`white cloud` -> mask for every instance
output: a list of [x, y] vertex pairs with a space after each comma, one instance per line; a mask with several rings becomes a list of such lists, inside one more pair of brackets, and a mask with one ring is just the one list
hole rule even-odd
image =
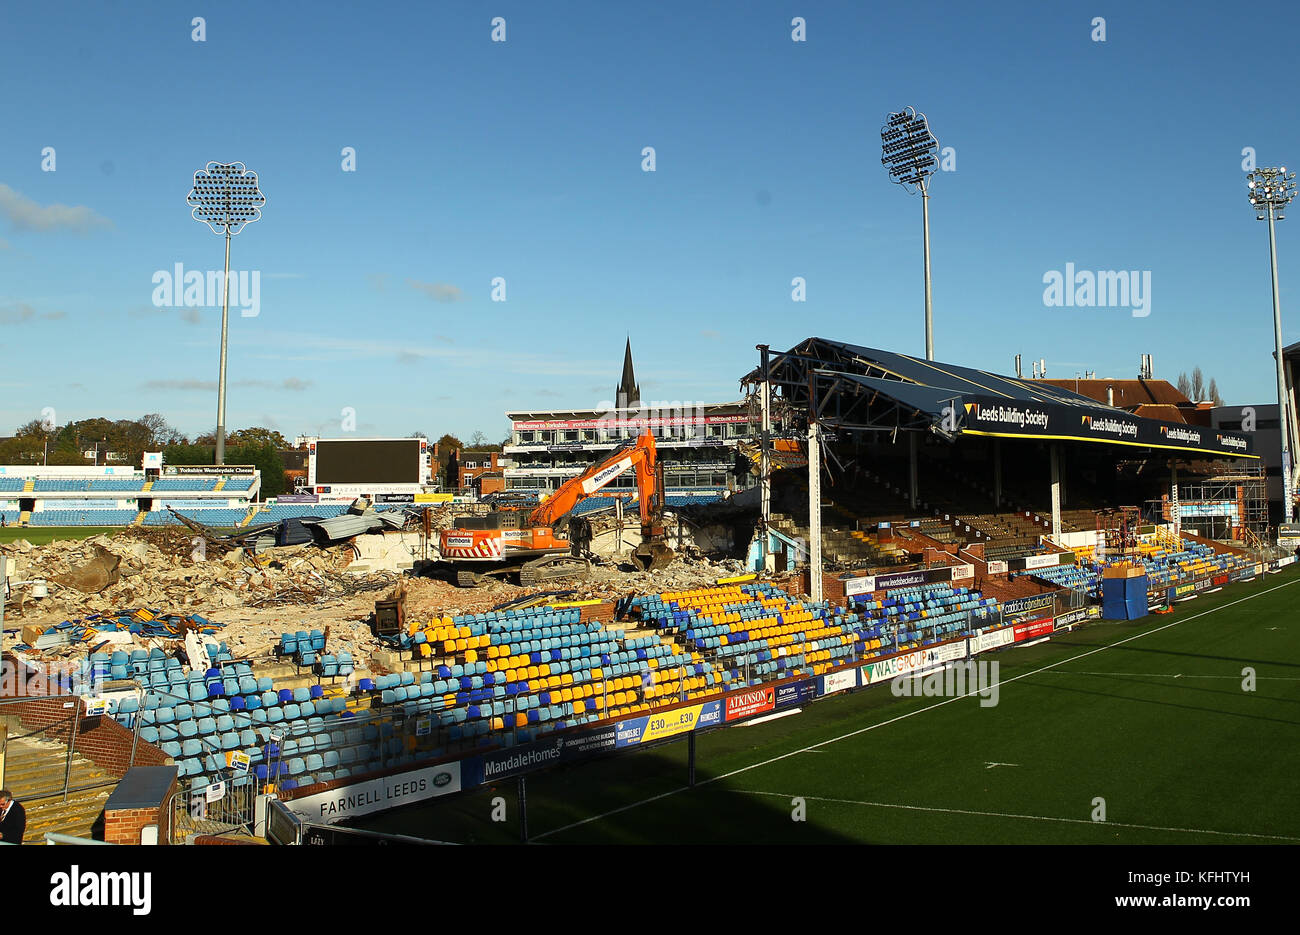
[[407, 279], [407, 284], [412, 288], [423, 293], [436, 301], [446, 303], [461, 301], [465, 298], [463, 292], [459, 287], [452, 284], [440, 282], [428, 283], [412, 279]]
[[7, 324], [19, 324], [37, 319], [51, 321], [66, 319], [66, 313], [58, 310], [39, 313], [30, 305], [26, 303], [18, 303], [10, 306], [0, 307], [0, 323]]
[[15, 229], [38, 232], [48, 232], [66, 230], [81, 233], [87, 233], [97, 228], [112, 227], [112, 222], [85, 206], [71, 206], [59, 204], [42, 205], [16, 191], [7, 185], [0, 182], [0, 214], [8, 219]]

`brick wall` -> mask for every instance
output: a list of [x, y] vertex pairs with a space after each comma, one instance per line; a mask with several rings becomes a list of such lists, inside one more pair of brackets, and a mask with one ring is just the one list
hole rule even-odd
[[580, 622], [592, 621], [609, 622], [614, 620], [615, 604], [611, 602], [603, 602], [599, 604], [583, 605], [580, 609]]
[[823, 598], [836, 604], [842, 604], [845, 599], [845, 581], [840, 579], [836, 574], [823, 574], [822, 580]]
[[[74, 750], [120, 778], [130, 766], [156, 766], [167, 765], [169, 758], [160, 748], [143, 740], [136, 741], [134, 763], [132, 759], [133, 732], [107, 716], [82, 717], [76, 728]], [[0, 713], [17, 717], [25, 729], [42, 732], [49, 739], [68, 744], [72, 736], [77, 700], [67, 695], [6, 702], [0, 706]], [[16, 664], [12, 657], [5, 656], [6, 663]]]
[[[144, 827], [158, 823], [159, 808], [143, 808], [141, 809], [105, 811], [104, 839], [105, 843], [124, 845], [137, 845], [141, 843], [141, 832]], [[167, 840], [160, 827], [159, 832], [159, 841]]]
[[171, 806], [177, 789], [178, 781], [174, 778], [162, 800], [157, 806], [126, 809], [105, 809], [103, 840], [107, 843], [125, 845], [141, 845], [141, 835], [144, 828], [151, 825], [158, 825], [158, 844], [170, 844], [173, 810]]
[[197, 835], [192, 840], [193, 845], [224, 845], [247, 846], [263, 846], [263, 842], [247, 838], [236, 838], [228, 836], [214, 835]]

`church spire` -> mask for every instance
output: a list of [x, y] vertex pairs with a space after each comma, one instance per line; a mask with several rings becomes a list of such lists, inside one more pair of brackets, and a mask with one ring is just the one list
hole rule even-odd
[[641, 400], [640, 390], [635, 378], [629, 335], [626, 346], [621, 380], [615, 392], [616, 407], [622, 409], [639, 407]]

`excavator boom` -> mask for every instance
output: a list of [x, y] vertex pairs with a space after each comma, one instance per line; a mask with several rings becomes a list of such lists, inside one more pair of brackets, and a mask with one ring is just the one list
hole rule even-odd
[[511, 528], [522, 525], [516, 520], [506, 525], [506, 514], [491, 514], [472, 523], [457, 521], [457, 527], [440, 533], [442, 557], [454, 563], [499, 563], [514, 560], [550, 558], [569, 550], [571, 542], [555, 534], [553, 527], [567, 516], [577, 504], [594, 495], [631, 469], [636, 471], [642, 542], [632, 554], [632, 561], [643, 570], [655, 570], [672, 562], [674, 554], [664, 541], [662, 515], [664, 503], [662, 471], [657, 458], [653, 434], [645, 433], [563, 484], [548, 498], [528, 514], [526, 528]]
[[636, 470], [640, 515], [643, 526], [662, 513], [662, 495], [654, 436], [646, 432], [634, 442], [617, 449], [579, 475], [563, 484], [530, 514], [529, 521], [532, 526], [553, 526], [583, 500], [594, 495], [629, 470]]

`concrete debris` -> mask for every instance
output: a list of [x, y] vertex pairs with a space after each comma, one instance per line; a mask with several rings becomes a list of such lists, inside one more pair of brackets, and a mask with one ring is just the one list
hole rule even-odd
[[119, 568], [123, 558], [100, 544], [94, 542], [92, 546], [93, 552], [88, 561], [60, 575], [51, 575], [50, 580], [66, 588], [88, 594], [92, 593], [97, 594], [117, 583], [120, 577]]
[[[15, 564], [6, 622], [9, 627], [39, 626], [45, 643], [66, 623], [129, 608], [151, 608], [182, 617], [196, 615], [223, 623], [220, 635], [236, 658], [269, 659], [282, 632], [329, 628], [329, 652], [350, 652], [362, 663], [388, 648], [371, 633], [370, 620], [376, 602], [404, 582], [407, 621], [423, 623], [440, 616], [481, 613], [530, 594], [566, 591], [558, 600], [616, 600], [630, 594], [685, 590], [710, 585], [720, 578], [745, 573], [741, 561], [700, 559], [689, 549], [663, 571], [639, 573], [614, 558], [598, 558], [587, 580], [554, 581], [528, 588], [491, 578], [479, 587], [461, 588], [442, 578], [422, 577], [408, 569], [433, 565], [418, 560], [419, 535], [412, 532], [363, 537], [326, 548], [310, 543], [273, 547], [255, 554], [235, 543], [216, 542], [184, 527], [132, 527], [114, 535], [36, 545], [21, 540], [0, 548]], [[441, 508], [432, 512], [434, 530], [449, 527], [454, 517], [473, 510]], [[87, 643], [78, 641], [46, 649], [59, 655], [85, 653]], [[175, 642], [134, 633], [135, 645], [164, 644], [170, 653]], [[34, 598], [35, 581], [48, 582], [48, 597]]]
[[210, 544], [185, 531], [166, 528], [132, 528], [114, 537], [101, 536], [81, 541], [60, 540], [41, 547], [16, 549], [14, 581], [48, 580], [49, 596], [39, 601], [23, 599], [19, 611], [73, 617], [102, 613], [125, 606], [196, 609], [315, 604], [389, 586], [398, 577], [392, 573], [373, 574], [363, 578], [345, 573], [354, 553], [348, 545], [327, 549], [301, 545], [268, 549], [253, 556], [241, 548], [210, 554]]

